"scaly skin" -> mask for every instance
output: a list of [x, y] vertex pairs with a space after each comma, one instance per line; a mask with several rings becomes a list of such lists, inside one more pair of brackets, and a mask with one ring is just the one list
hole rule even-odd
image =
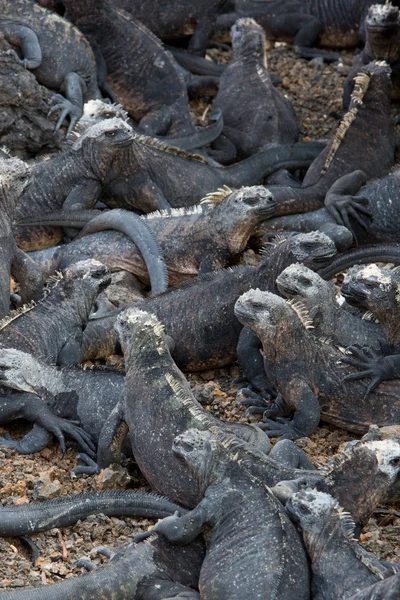
[[343, 101], [343, 107], [347, 109], [350, 99], [350, 95], [354, 85], [353, 79], [360, 67], [367, 64], [373, 60], [385, 60], [392, 68], [391, 78], [393, 86], [392, 91], [392, 99], [396, 100], [400, 99], [399, 80], [400, 38], [399, 39], [400, 28], [399, 9], [390, 3], [383, 4], [373, 4], [369, 9], [365, 22], [365, 46], [361, 53], [354, 60], [353, 65], [346, 79], [344, 88]]
[[[186, 370], [203, 370], [224, 366], [231, 363], [236, 358], [236, 347], [241, 328], [233, 312], [234, 304], [239, 296], [253, 286], [275, 291], [275, 280], [279, 273], [290, 264], [294, 262], [302, 262], [314, 268], [330, 260], [335, 254], [334, 244], [324, 234], [315, 233], [291, 238], [273, 248], [258, 267], [236, 267], [231, 270], [222, 270], [198, 278], [180, 288], [172, 289], [156, 298], [146, 300], [137, 304], [141, 309], [155, 314], [165, 327], [167, 334], [176, 342], [172, 354], [179, 367]], [[107, 356], [116, 351], [116, 337], [112, 333], [112, 328], [117, 312], [113, 315], [91, 322], [86, 330], [81, 360], [87, 360], [90, 356], [95, 357]], [[215, 307], [210, 314], [205, 297]]]
[[10, 304], [10, 274], [20, 283], [22, 301], [26, 302], [33, 300], [38, 300], [41, 296], [43, 284], [40, 269], [17, 247], [12, 230], [12, 218], [19, 198], [29, 184], [30, 172], [29, 167], [18, 158], [0, 158], [0, 245], [1, 249], [0, 264], [0, 319], [9, 312]]
[[[157, 240], [168, 269], [168, 280], [170, 285], [177, 285], [194, 276], [229, 265], [243, 252], [255, 226], [274, 212], [277, 203], [263, 186], [254, 186], [233, 191], [228, 188], [217, 191], [203, 200], [202, 204], [188, 210], [176, 209], [169, 214], [156, 212], [143, 218], [145, 224]], [[141, 254], [126, 236], [118, 233], [98, 233], [102, 229], [91, 221], [92, 211], [71, 211], [53, 214], [23, 221], [24, 226], [29, 223], [35, 225], [48, 223], [68, 227], [81, 227], [87, 223], [79, 236], [84, 239], [76, 240], [58, 250], [56, 260], [51, 259], [51, 268], [57, 270], [60, 261], [71, 261], [76, 257], [87, 256], [98, 259], [112, 270], [123, 268], [135, 275], [148, 284], [148, 272]], [[112, 213], [100, 213], [105, 229], [110, 218], [110, 230], [114, 227], [111, 221]], [[124, 223], [128, 224], [132, 217], [129, 212], [123, 219]], [[49, 273], [50, 269], [43, 265], [44, 272]], [[135, 230], [137, 221], [132, 225]]]
[[[123, 148], [131, 144], [131, 128], [122, 119], [110, 119], [92, 126], [81, 135], [71, 148], [48, 160], [37, 162], [32, 168], [32, 180], [28, 189], [24, 192], [14, 213], [14, 219], [18, 221], [24, 218], [36, 216], [62, 207], [71, 209], [90, 208], [99, 197], [102, 186], [114, 160]], [[53, 245], [62, 239], [61, 229], [53, 229], [44, 232], [39, 228], [26, 230], [15, 227], [15, 235], [18, 246], [25, 250], [39, 249]]]
[[79, 359], [82, 330], [87, 321], [95, 299], [101, 289], [110, 283], [109, 273], [106, 267], [95, 261], [85, 261], [72, 266], [54, 286], [46, 297], [36, 305], [16, 314], [3, 319], [0, 330], [0, 347], [18, 349], [25, 351], [29, 350], [33, 355], [49, 363], [57, 363], [61, 365], [78, 364]]
[[230, 423], [221, 421], [204, 410], [194, 397], [183, 374], [176, 366], [167, 347], [163, 328], [155, 316], [135, 308], [130, 308], [120, 314], [115, 325], [124, 354], [126, 369], [126, 392], [123, 410], [123, 416], [129, 427], [129, 434], [132, 451], [141, 470], [153, 489], [184, 505], [193, 507], [200, 498], [198, 485], [186, 469], [181, 466], [171, 450], [172, 441], [175, 436], [189, 428], [208, 429], [212, 426], [227, 433], [233, 432], [256, 447], [262, 452], [268, 452], [270, 447], [265, 435], [254, 427], [243, 423]]
[[[152, 530], [161, 533], [171, 542], [186, 544], [203, 532], [207, 550], [200, 574], [199, 587], [201, 598], [205, 600], [241, 600], [246, 597], [280, 600], [309, 599], [309, 576], [307, 559], [296, 530], [286, 515], [282, 506], [269, 489], [241, 465], [235, 452], [241, 443], [237, 438], [194, 429], [190, 429], [175, 438], [172, 451], [191, 471], [200, 485], [201, 499], [196, 508], [182, 516], [174, 515], [159, 522]], [[293, 585], [288, 573], [296, 579], [296, 586]]]
[[87, 40], [79, 31], [66, 20], [27, 0], [16, 0], [12, 2], [1, 0], [0, 7], [1, 20], [0, 27], [7, 39], [18, 47], [22, 47], [22, 58], [26, 67], [35, 70], [35, 75], [39, 83], [57, 92], [62, 92], [66, 98], [59, 94], [55, 97], [58, 103], [50, 110], [63, 109], [56, 127], [58, 129], [67, 115], [71, 118], [70, 130], [82, 114], [84, 100], [101, 97], [97, 84], [96, 65], [93, 53]]
[[200, 600], [199, 594], [195, 591], [204, 554], [204, 546], [199, 541], [183, 547], [175, 547], [160, 536], [153, 536], [150, 540], [137, 544], [131, 544], [119, 553], [105, 566], [97, 569], [81, 577], [70, 579], [57, 584], [4, 592], [0, 596], [4, 600], [77, 600], [130, 600], [135, 597], [144, 600], [160, 600], [184, 598], [188, 600]]
[[[275, 417], [279, 416], [279, 420], [275, 422], [265, 417], [264, 427], [271, 436], [294, 439], [308, 435], [317, 428], [320, 419], [355, 433], [365, 433], [370, 425], [375, 423], [380, 426], [393, 424], [400, 418], [400, 399], [398, 382], [384, 383], [366, 398], [366, 384], [355, 381], [344, 381], [344, 377], [350, 374], [351, 367], [339, 361], [344, 357], [338, 350], [317, 339], [307, 329], [312, 323], [305, 307], [292, 306], [278, 296], [257, 290], [252, 290], [240, 298], [236, 304], [235, 313], [243, 324], [249, 326], [255, 331], [262, 341], [265, 366], [269, 378], [282, 397], [270, 414]], [[294, 412], [293, 420], [287, 418]]]
[[212, 106], [221, 110], [224, 120], [223, 135], [234, 145], [239, 156], [245, 158], [262, 150], [270, 143], [292, 143], [298, 141], [298, 130], [295, 116], [291, 103], [274, 88], [267, 69], [265, 55], [266, 40], [262, 29], [253, 19], [240, 19], [231, 29], [233, 56], [231, 62], [221, 76], [217, 96]]
[[[348, 513], [344, 513], [332, 496], [313, 490], [304, 490], [291, 497], [286, 505], [286, 509], [293, 520], [299, 524], [307, 551], [311, 560], [312, 578], [311, 586], [313, 597], [317, 600], [336, 600], [349, 599], [352, 595], [384, 578], [392, 575], [397, 571], [380, 562], [371, 554], [365, 551], [354, 539], [354, 523]], [[386, 468], [393, 468], [389, 462]]]
[[[360, 186], [370, 178], [384, 176], [394, 163], [395, 138], [390, 112], [390, 68], [385, 64], [373, 62], [359, 70], [357, 88], [353, 93], [350, 107], [330, 142], [309, 168], [304, 179], [301, 187], [267, 186], [279, 204], [275, 216], [315, 211], [322, 207], [323, 201], [336, 222], [352, 230], [351, 218], [355, 225], [359, 224], [365, 228], [369, 226], [368, 217], [370, 211], [361, 205], [367, 203], [363, 195], [355, 196]], [[337, 180], [354, 172], [350, 191], [345, 194], [327, 195]], [[269, 231], [269, 223], [267, 221], [257, 228], [256, 235], [261, 236]], [[273, 219], [272, 231], [279, 230], [279, 219]], [[282, 229], [285, 229], [285, 222], [291, 219], [283, 219]]]
[[[361, 39], [359, 31], [368, 8], [374, 2], [366, 0], [277, 0], [266, 3], [256, 3], [252, 0], [236, 0], [234, 4], [235, 12], [220, 16], [217, 20], [217, 25], [224, 27], [230, 26], [240, 16], [249, 16], [255, 18], [264, 28], [269, 39], [278, 39], [286, 41], [292, 41], [303, 57], [308, 58], [320, 57], [328, 61], [337, 60], [340, 55], [317, 50], [312, 47], [318, 43], [324, 46], [333, 47], [356, 47]], [[379, 1], [383, 4], [384, 0]]]

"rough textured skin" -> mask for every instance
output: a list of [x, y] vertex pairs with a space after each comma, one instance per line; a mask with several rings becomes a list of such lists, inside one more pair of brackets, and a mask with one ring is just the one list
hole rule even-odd
[[[241, 326], [234, 315], [234, 305], [238, 297], [253, 286], [274, 291], [276, 278], [283, 269], [294, 262], [304, 262], [310, 266], [323, 264], [331, 259], [335, 253], [334, 245], [324, 234], [315, 233], [293, 237], [276, 246], [258, 267], [237, 267], [231, 270], [223, 270], [203, 276], [176, 289], [172, 289], [157, 297], [141, 302], [137, 305], [142, 309], [155, 314], [165, 327], [167, 334], [176, 342], [172, 354], [179, 367], [186, 370], [204, 370], [223, 366], [231, 363], [236, 358], [236, 347]], [[111, 316], [91, 322], [85, 333], [82, 351], [82, 360], [87, 360], [90, 356], [95, 357], [107, 356], [115, 350], [116, 343], [115, 338], [110, 332], [116, 316]], [[214, 306], [211, 314], [207, 307], [210, 304]]]
[[109, 283], [110, 277], [106, 267], [95, 261], [84, 261], [75, 265], [67, 270], [63, 278], [59, 279], [46, 297], [36, 305], [4, 318], [0, 326], [0, 347], [18, 349], [26, 352], [28, 350], [35, 356], [49, 363], [57, 363], [63, 365], [79, 363], [80, 343], [82, 332], [82, 328], [87, 321], [94, 301], [99, 291]]
[[[291, 497], [286, 505], [286, 509], [293, 520], [298, 523], [302, 531], [304, 542], [311, 561], [312, 575], [311, 586], [314, 600], [337, 600], [348, 599], [354, 594], [384, 578], [389, 577], [395, 573], [395, 565], [391, 568], [381, 563], [371, 554], [366, 552], [354, 539], [354, 523], [349, 514], [344, 512], [334, 498], [328, 494], [311, 490], [304, 490]], [[392, 468], [389, 462], [388, 468]]]
[[131, 149], [126, 150], [114, 164], [103, 191], [101, 198], [108, 206], [132, 209], [139, 212], [150, 212], [171, 207], [187, 207], [198, 203], [206, 194], [214, 192], [224, 185], [234, 188], [256, 184], [264, 177], [281, 168], [308, 167], [322, 149], [319, 143], [302, 143], [278, 146], [259, 153], [234, 165], [226, 167], [218, 167], [207, 164], [206, 160], [200, 156], [182, 152], [172, 147], [166, 147], [153, 138], [135, 135]]
[[[343, 381], [344, 377], [349, 374], [351, 368], [339, 360], [344, 356], [335, 348], [320, 341], [307, 330], [312, 324], [307, 311], [302, 305], [294, 305], [273, 294], [252, 290], [240, 298], [236, 304], [235, 313], [242, 323], [252, 328], [262, 340], [265, 366], [268, 377], [282, 396], [269, 412], [271, 416], [280, 418], [276, 422], [264, 417], [264, 427], [271, 436], [282, 436], [289, 439], [295, 439], [311, 433], [318, 425], [320, 419], [350, 431], [358, 433], [365, 433], [370, 425], [375, 423], [381, 426], [396, 423], [400, 417], [400, 397], [398, 389], [398, 382], [384, 383], [366, 398], [366, 384], [356, 381]], [[287, 417], [295, 410], [292, 421]]]
[[[197, 275], [229, 265], [243, 252], [255, 226], [274, 212], [276, 204], [268, 190], [262, 186], [245, 187], [233, 192], [228, 188], [219, 190], [205, 198], [201, 204], [191, 209], [174, 209], [169, 213], [156, 212], [142, 218], [157, 241], [168, 269], [168, 280], [170, 285], [176, 285]], [[116, 232], [110, 233], [91, 233], [91, 211], [76, 211], [65, 215], [65, 219], [56, 220], [54, 214], [40, 218], [41, 225], [48, 221], [70, 227], [81, 226], [86, 220], [88, 224], [79, 235], [84, 236], [61, 248], [50, 260], [52, 269], [57, 269], [61, 261], [71, 261], [76, 257], [87, 256], [101, 261], [112, 270], [123, 269], [137, 276], [143, 281], [148, 282], [148, 271], [139, 250], [127, 237]], [[128, 222], [130, 218], [129, 214], [124, 217], [124, 221]], [[107, 223], [107, 214], [103, 213], [105, 225]], [[45, 272], [51, 270], [41, 263]]]
[[30, 172], [28, 166], [18, 158], [0, 158], [0, 246], [1, 250], [0, 257], [0, 319], [9, 312], [10, 304], [10, 273], [21, 283], [21, 296], [24, 302], [40, 299], [42, 291], [42, 280], [40, 270], [22, 251], [17, 248], [12, 229], [12, 219], [16, 205], [20, 196], [29, 183]]
[[25, 394], [11, 394], [4, 398], [0, 398], [0, 421], [4, 423], [19, 418], [24, 418], [36, 424], [34, 428], [21, 439], [15, 440], [0, 438], [0, 445], [14, 448], [23, 454], [37, 452], [49, 443], [54, 427], [62, 428], [68, 434], [68, 421], [78, 422], [85, 432], [97, 443], [103, 425], [116, 405], [123, 397], [125, 382], [124, 374], [109, 370], [95, 370], [76, 368], [59, 369], [36, 359], [32, 355], [13, 349], [2, 349], [0, 363], [2, 385]]
[[201, 600], [196, 590], [201, 565], [204, 555], [204, 546], [199, 542], [184, 546], [173, 546], [161, 536], [154, 536], [144, 542], [136, 545], [132, 544], [117, 554], [110, 563], [83, 576], [55, 584], [2, 593], [3, 600], [77, 600], [130, 600], [134, 598], [145, 600], [161, 600], [174, 599]]
[[[398, 268], [392, 270], [386, 269], [382, 269], [375, 264], [371, 264], [366, 266], [354, 266], [347, 274], [342, 287], [342, 294], [351, 305], [367, 310], [372, 312], [385, 332], [389, 344], [395, 347], [400, 346], [399, 301], [400, 270]], [[374, 345], [371, 341], [368, 345]]]
[[[18, 47], [22, 46], [22, 59], [27, 67], [33, 69], [38, 82], [55, 91], [65, 93], [66, 99], [61, 96], [57, 97], [57, 107], [63, 109], [57, 128], [69, 113], [72, 126], [82, 113], [84, 99], [101, 97], [97, 84], [97, 80], [95, 59], [88, 42], [82, 34], [66, 20], [27, 0], [1, 0], [0, 7], [0, 29], [8, 39]], [[19, 38], [22, 25], [33, 39], [29, 39], [26, 45]], [[32, 63], [28, 60], [31, 56], [30, 51], [34, 57]]]
[[[81, 135], [72, 147], [51, 159], [38, 162], [32, 168], [32, 182], [22, 196], [14, 214], [15, 221], [35, 216], [63, 207], [71, 209], [90, 208], [99, 197], [102, 185], [114, 159], [123, 148], [131, 144], [131, 128], [122, 119], [109, 119], [91, 127]], [[15, 236], [19, 248], [33, 250], [54, 245], [63, 238], [61, 229], [54, 228], [46, 231], [39, 228], [26, 230], [15, 227]]]
[[185, 544], [194, 539], [205, 529], [206, 555], [200, 572], [199, 587], [201, 598], [205, 600], [241, 600], [245, 597], [276, 600], [309, 599], [309, 576], [307, 559], [295, 528], [285, 514], [282, 506], [269, 489], [242, 466], [235, 455], [236, 449], [242, 443], [233, 436], [214, 435], [210, 432], [190, 429], [174, 439], [173, 453], [185, 463], [199, 483], [202, 498], [196, 508], [182, 516], [167, 517], [156, 525], [154, 530], [163, 534], [170, 542]]
[[348, 600], [397, 600], [400, 596], [400, 574], [389, 577], [382, 581], [380, 581], [350, 597]]
[[217, 25], [228, 27], [239, 16], [250, 16], [255, 18], [264, 28], [269, 39], [291, 40], [300, 51], [303, 57], [310, 58], [321, 56], [326, 60], [337, 60], [339, 55], [319, 51], [312, 48], [318, 42], [322, 45], [333, 47], [353, 47], [359, 44], [360, 38], [360, 33], [359, 29], [368, 8], [373, 2], [369, 0], [276, 0], [260, 3], [252, 0], [235, 0], [235, 12], [220, 17], [217, 21]]
[[120, 314], [115, 325], [125, 357], [126, 373], [126, 396], [123, 410], [124, 418], [128, 424], [131, 448], [138, 465], [153, 489], [177, 502], [190, 507], [195, 506], [201, 497], [196, 481], [173, 454], [171, 448], [174, 437], [189, 428], [208, 429], [211, 425], [227, 433], [234, 433], [257, 446], [262, 451], [269, 452], [269, 444], [265, 435], [254, 427], [246, 424], [222, 422], [205, 411], [193, 396], [187, 381], [172, 359], [166, 344], [163, 329], [156, 317], [139, 309], [131, 308]]
[[400, 100], [400, 74], [399, 70], [400, 48], [400, 30], [399, 9], [389, 2], [384, 5], [380, 4], [373, 4], [369, 9], [368, 14], [365, 20], [365, 46], [361, 53], [354, 60], [353, 65], [346, 79], [344, 88], [343, 101], [344, 108], [348, 107], [353, 86], [353, 79], [360, 67], [367, 64], [373, 60], [385, 60], [391, 67], [392, 71], [391, 75], [392, 85], [392, 98], [396, 100]]
[[284, 298], [300, 301], [305, 305], [313, 322], [313, 328], [312, 333], [318, 337], [325, 337], [331, 340], [334, 345], [347, 347], [355, 343], [366, 345], [374, 345], [388, 343], [382, 327], [387, 331], [383, 325], [362, 319], [348, 311], [340, 307], [336, 299], [336, 292], [332, 284], [322, 279], [319, 275], [303, 265], [296, 264], [288, 267], [279, 275], [276, 282], [278, 290]]
[[[295, 214], [319, 209], [328, 191], [338, 179], [357, 170], [357, 181], [353, 181], [353, 187], [358, 184], [350, 194], [326, 198], [325, 205], [338, 223], [352, 229], [349, 218], [352, 217], [366, 227], [368, 223], [365, 219], [365, 213], [370, 214], [362, 205], [363, 197], [352, 197], [360, 186], [369, 178], [383, 176], [394, 164], [395, 137], [393, 125], [390, 114], [390, 68], [384, 63], [374, 62], [361, 69], [357, 78], [357, 85], [352, 95], [350, 107], [330, 142], [309, 168], [301, 187], [268, 186], [278, 203], [276, 215]], [[256, 230], [256, 235], [260, 236], [269, 231], [267, 221]], [[279, 228], [275, 221], [273, 231]]]
[[[179, 135], [194, 133], [196, 129], [190, 117], [185, 81], [172, 55], [164, 49], [161, 43], [141, 22], [136, 20], [107, 0], [63, 0], [69, 18], [88, 38], [93, 46], [102, 54], [107, 70], [107, 80], [113, 92], [132, 118], [137, 122], [146, 134]], [[135, 60], [131, 61], [134, 53]]]
[[223, 134], [235, 147], [238, 154], [242, 159], [262, 150], [269, 143], [292, 143], [298, 141], [298, 130], [295, 116], [291, 103], [274, 88], [267, 69], [265, 54], [266, 39], [262, 29], [253, 19], [241, 19], [236, 22], [231, 32], [233, 55], [231, 62], [221, 76], [217, 96], [212, 106], [222, 111], [224, 121]]
[[[47, 89], [39, 84], [33, 74], [28, 70], [13, 56], [1, 50], [0, 55], [0, 107], [2, 118], [0, 124], [0, 144], [6, 146], [13, 153], [22, 158], [28, 158], [33, 154], [42, 151], [53, 151], [60, 148], [61, 140], [64, 134], [60, 132], [54, 132], [54, 122], [47, 116], [49, 109], [49, 102], [52, 95]], [[4, 47], [4, 40], [0, 40], [0, 48]]]

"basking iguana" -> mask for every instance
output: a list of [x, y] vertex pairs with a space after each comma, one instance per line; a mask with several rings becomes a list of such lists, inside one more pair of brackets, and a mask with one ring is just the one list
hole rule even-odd
[[[172, 355], [180, 368], [187, 370], [202, 370], [223, 366], [231, 363], [236, 358], [236, 347], [241, 326], [234, 315], [234, 305], [238, 297], [253, 286], [274, 291], [276, 278], [283, 269], [294, 262], [302, 262], [313, 268], [318, 268], [330, 261], [336, 253], [333, 242], [323, 234], [314, 233], [292, 237], [271, 248], [258, 267], [241, 266], [204, 275], [156, 297], [140, 302], [137, 306], [144, 310], [155, 314], [164, 326], [168, 335], [174, 340], [175, 344]], [[109, 316], [91, 321], [85, 331], [81, 360], [105, 357], [116, 352], [118, 344], [113, 326], [119, 310]], [[214, 307], [211, 312], [209, 306]]]
[[[400, 565], [391, 564], [378, 561], [373, 554], [367, 552], [357, 542], [354, 537], [355, 524], [349, 513], [344, 511], [339, 504], [331, 495], [311, 489], [305, 489], [292, 496], [286, 504], [286, 510], [293, 521], [298, 524], [303, 536], [304, 543], [311, 561], [311, 589], [314, 599], [335, 600], [350, 600], [355, 594], [379, 581], [400, 571]], [[397, 466], [388, 464], [388, 468], [397, 468]]]
[[[282, 296], [295, 302], [300, 301], [308, 311], [313, 323], [312, 333], [319, 338], [326, 338], [330, 343], [344, 347], [357, 343], [362, 345], [387, 344], [386, 336], [379, 324], [364, 320], [354, 315], [340, 307], [336, 298], [336, 292], [332, 284], [322, 279], [319, 274], [314, 272], [303, 264], [294, 263], [282, 271], [276, 279], [276, 288]], [[238, 359], [242, 369], [245, 380], [255, 389], [259, 390], [262, 395], [270, 393], [271, 386], [266, 375], [261, 353], [262, 345], [256, 334], [251, 329], [244, 327], [240, 335], [237, 348]], [[256, 407], [252, 401], [254, 394], [245, 389], [241, 391], [250, 398], [241, 401], [240, 405], [251, 405], [249, 412], [258, 413], [263, 413], [265, 409], [265, 403], [260, 400], [260, 406]]]
[[[357, 46], [362, 36], [362, 25], [369, 6], [373, 3], [373, 0], [270, 0], [266, 2], [259, 2], [255, 0], [234, 0], [234, 11], [220, 16], [217, 20], [217, 27], [230, 27], [240, 17], [252, 17], [264, 27], [268, 39], [291, 40], [303, 58], [321, 57], [327, 61], [335, 61], [341, 57], [337, 54], [324, 51], [313, 48], [318, 42], [323, 46], [348, 48]], [[380, 4], [384, 4], [384, 0], [380, 0]]]
[[357, 55], [354, 60], [353, 65], [345, 81], [343, 97], [343, 107], [347, 109], [350, 101], [350, 97], [353, 86], [353, 78], [357, 73], [361, 66], [367, 64], [373, 60], [385, 60], [390, 66], [392, 70], [391, 74], [392, 86], [392, 99], [399, 100], [399, 87], [400, 83], [399, 78], [400, 40], [399, 36], [400, 28], [399, 8], [388, 1], [384, 4], [371, 4], [365, 20], [365, 46], [361, 53]]
[[175, 438], [172, 449], [173, 453], [190, 471], [199, 484], [201, 499], [194, 509], [181, 516], [177, 513], [160, 521], [145, 536], [155, 532], [160, 533], [173, 543], [186, 545], [203, 533], [206, 545], [206, 554], [200, 571], [199, 588], [202, 600], [241, 600], [246, 597], [253, 598], [274, 598], [282, 600], [309, 599], [309, 575], [307, 559], [296, 530], [286, 515], [282, 506], [268, 487], [250, 473], [237, 457], [241, 443], [236, 437], [191, 428]]
[[[343, 354], [324, 340], [318, 340], [308, 329], [313, 327], [307, 309], [300, 303], [293, 303], [268, 292], [252, 290], [240, 297], [235, 306], [235, 314], [242, 323], [252, 328], [262, 340], [265, 369], [270, 380], [280, 394], [264, 415], [263, 428], [273, 437], [282, 436], [287, 439], [295, 439], [306, 436], [316, 429], [320, 420], [357, 433], [364, 433], [373, 422], [379, 426], [395, 424], [400, 417], [400, 395], [398, 382], [385, 382], [365, 398], [366, 384], [362, 382], [343, 380], [353, 370], [341, 361]], [[277, 418], [275, 422], [268, 417]]]
[[0, 158], [0, 243], [1, 247], [0, 260], [0, 320], [8, 313], [10, 308], [10, 273], [20, 283], [20, 295], [24, 303], [33, 300], [37, 300], [41, 297], [43, 284], [41, 272], [36, 263], [17, 247], [12, 230], [12, 218], [17, 203], [20, 196], [29, 184], [30, 174], [29, 167], [22, 161], [16, 158]]
[[[356, 191], [368, 178], [381, 177], [390, 169], [394, 162], [395, 136], [390, 110], [390, 68], [384, 62], [373, 62], [359, 70], [351, 100], [349, 111], [344, 116], [331, 141], [309, 168], [303, 181], [301, 187], [267, 186], [279, 204], [275, 216], [280, 216], [290, 214], [295, 216], [276, 219], [272, 222], [266, 221], [257, 228], [256, 235], [261, 236], [268, 232], [285, 228], [285, 223], [301, 222], [304, 216], [296, 217], [297, 213], [315, 211], [322, 207], [323, 201], [335, 221], [345, 226], [352, 232], [351, 217], [356, 225], [367, 228], [369, 211], [363, 204], [366, 200], [363, 194], [355, 196]], [[356, 170], [351, 189], [344, 194], [327, 194], [340, 177], [347, 176]]]
[[[240, 19], [233, 25], [231, 34], [233, 55], [231, 62], [221, 76], [217, 95], [212, 106], [222, 111], [224, 123], [222, 135], [214, 144], [214, 148], [222, 142], [227, 142], [229, 152], [229, 144], [233, 146], [233, 159], [237, 153], [243, 159], [264, 149], [271, 143], [283, 144], [297, 142], [299, 135], [294, 112], [291, 103], [274, 88], [267, 68], [265, 55], [266, 49], [265, 35], [261, 27], [252, 19]], [[219, 153], [216, 157], [222, 162]]]
[[60, 365], [70, 365], [79, 364], [82, 330], [87, 321], [94, 302], [100, 290], [108, 285], [110, 281], [109, 271], [105, 266], [96, 261], [87, 260], [74, 264], [60, 277], [56, 277], [43, 299], [35, 305], [27, 305], [8, 315], [0, 322], [0, 348], [9, 348], [29, 351], [35, 356], [49, 363], [56, 363]]
[[[201, 204], [189, 209], [173, 209], [169, 212], [156, 212], [142, 217], [143, 224], [148, 227], [158, 243], [168, 270], [168, 280], [171, 285], [176, 285], [198, 274], [202, 274], [229, 265], [243, 252], [255, 226], [274, 212], [277, 204], [264, 186], [244, 187], [234, 191], [226, 186], [203, 198]], [[49, 274], [62, 264], [86, 256], [100, 260], [112, 270], [123, 268], [148, 283], [148, 268], [143, 260], [147, 255], [131, 242], [139, 237], [136, 232], [138, 221], [137, 215], [121, 209], [108, 212], [92, 211], [65, 211], [23, 220], [20, 225], [45, 225], [46, 221], [53, 225], [62, 225], [69, 228], [87, 224], [76, 239], [69, 244], [47, 252], [33, 254], [45, 274]], [[126, 233], [130, 233], [130, 238], [114, 231], [106, 233], [101, 230], [119, 228], [122, 221]], [[98, 215], [92, 220], [92, 214]]]
[[57, 131], [66, 117], [70, 117], [69, 132], [81, 115], [84, 101], [91, 98], [101, 97], [97, 84], [97, 80], [95, 59], [88, 42], [78, 29], [61, 17], [48, 11], [28, 0], [0, 0], [0, 31], [21, 53], [21, 61], [26, 68], [33, 70], [38, 82], [59, 93], [54, 96], [56, 103], [50, 110], [51, 113], [61, 108], [61, 114], [56, 126]]

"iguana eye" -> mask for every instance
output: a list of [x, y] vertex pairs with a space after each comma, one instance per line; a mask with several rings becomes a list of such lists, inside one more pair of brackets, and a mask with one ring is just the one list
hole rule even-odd
[[310, 514], [310, 511], [306, 505], [302, 504], [300, 504], [299, 509], [302, 514]]
[[105, 134], [107, 137], [112, 137], [116, 135], [116, 132], [114, 131], [106, 131]]
[[397, 457], [390, 460], [390, 465], [395, 467], [399, 467], [400, 465], [400, 457]]

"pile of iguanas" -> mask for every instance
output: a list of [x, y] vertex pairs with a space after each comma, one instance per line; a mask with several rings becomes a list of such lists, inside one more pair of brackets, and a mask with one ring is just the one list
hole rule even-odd
[[[0, 600], [400, 600], [400, 565], [380, 560], [361, 546], [357, 538], [379, 505], [400, 502], [400, 371], [400, 170], [396, 162], [397, 136], [393, 114], [399, 86], [400, 14], [396, 2], [362, 0], [39, 0], [0, 0], [0, 142], [7, 146], [0, 149], [0, 424], [23, 418], [33, 426], [22, 438], [0, 437], [0, 446], [33, 456], [56, 438], [64, 454], [68, 440], [80, 450], [73, 477], [90, 476], [133, 459], [152, 490], [93, 491], [42, 502], [0, 507], [0, 536], [19, 536], [35, 548], [27, 536], [100, 514], [161, 519], [115, 553], [103, 550], [111, 560], [99, 569], [84, 558], [76, 563], [89, 573], [50, 585], [0, 592]], [[292, 41], [304, 64], [343, 63], [337, 49], [364, 45], [345, 79], [342, 113], [329, 140], [301, 141], [302, 130], [290, 101], [275, 85], [281, 78], [268, 70], [268, 41]], [[201, 403], [185, 373], [227, 367], [238, 361], [240, 420], [222, 420]], [[321, 421], [350, 432], [355, 438], [326, 466], [318, 469], [295, 441], [312, 435]], [[209, 126], [198, 127], [189, 100], [201, 97], [212, 109]], [[232, 51], [230, 64], [218, 64], [208, 52], [209, 47]]]

